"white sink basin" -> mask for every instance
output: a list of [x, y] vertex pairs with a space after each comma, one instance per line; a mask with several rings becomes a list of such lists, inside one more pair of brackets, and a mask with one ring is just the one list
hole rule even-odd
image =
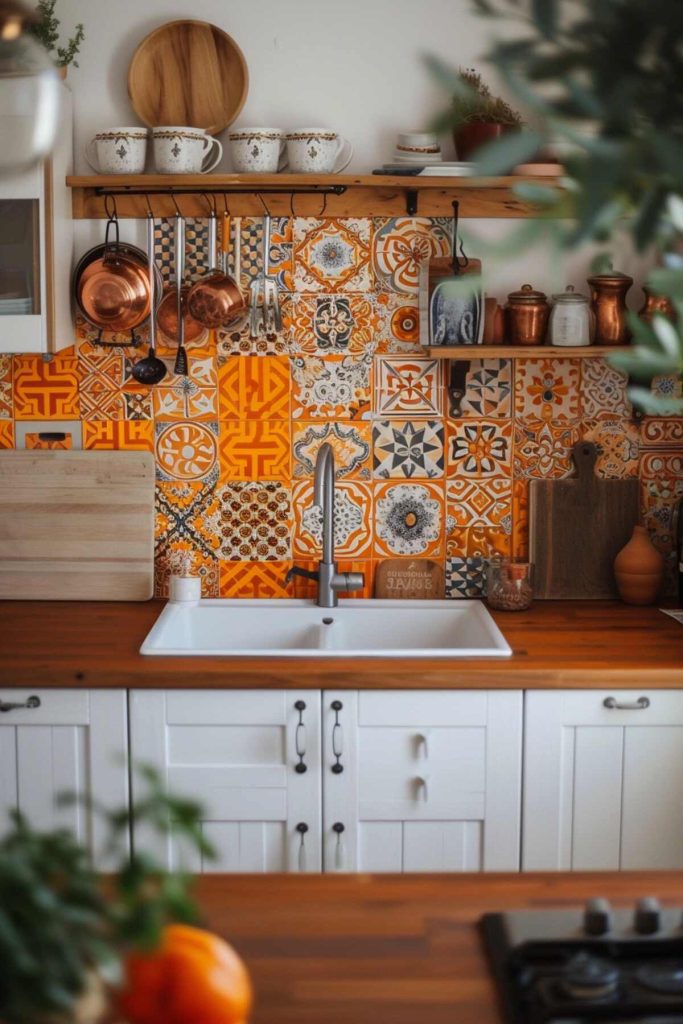
[[342, 600], [336, 609], [322, 609], [309, 600], [249, 600], [211, 599], [193, 603], [168, 603], [139, 649], [146, 655], [261, 656], [298, 657], [435, 657], [454, 658], [510, 655], [512, 651], [482, 602], [463, 600], [444, 601]]

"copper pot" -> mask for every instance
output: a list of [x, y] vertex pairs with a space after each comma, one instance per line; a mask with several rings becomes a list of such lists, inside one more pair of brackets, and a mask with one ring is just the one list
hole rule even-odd
[[[178, 291], [177, 286], [174, 281], [167, 289], [157, 309], [157, 325], [166, 339], [172, 342], [177, 342], [179, 334], [178, 301]], [[184, 333], [184, 342], [192, 344], [197, 342], [205, 332], [206, 327], [187, 312], [187, 297], [191, 286], [187, 284], [181, 287], [181, 303], [183, 311]]]
[[[102, 331], [117, 332], [132, 331], [143, 323], [150, 313], [151, 305], [149, 282], [149, 266], [145, 254], [136, 247], [120, 242], [117, 221], [111, 218], [107, 225], [104, 244], [89, 251], [79, 262], [74, 275], [74, 292], [77, 306], [89, 323]], [[113, 227], [115, 232], [114, 241], [109, 236]]]
[[217, 328], [235, 320], [244, 310], [245, 306], [244, 298], [237, 283], [226, 271], [226, 262], [230, 236], [230, 217], [226, 210], [223, 216], [221, 240], [221, 269], [216, 266], [216, 212], [212, 212], [209, 223], [209, 247], [210, 273], [193, 284], [187, 296], [187, 308], [192, 317], [208, 328]]
[[529, 284], [524, 284], [519, 291], [510, 293], [505, 310], [506, 325], [509, 342], [514, 345], [536, 346], [544, 344], [549, 313], [550, 309], [545, 294], [536, 290]]
[[631, 335], [627, 320], [626, 294], [633, 283], [633, 278], [620, 272], [612, 272], [591, 276], [586, 280], [591, 289], [591, 306], [596, 318], [595, 345], [624, 345], [630, 343]]

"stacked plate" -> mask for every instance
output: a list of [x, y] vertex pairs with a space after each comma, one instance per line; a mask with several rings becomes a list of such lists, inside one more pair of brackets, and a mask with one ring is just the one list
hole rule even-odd
[[436, 134], [429, 132], [410, 131], [399, 133], [392, 160], [393, 164], [399, 165], [424, 167], [442, 163], [441, 149]]
[[460, 177], [471, 176], [474, 174], [475, 164], [464, 162], [442, 162], [437, 166], [425, 165], [420, 172], [420, 176], [427, 176]]
[[8, 298], [4, 299], [0, 298], [0, 315], [28, 315], [32, 313], [33, 309], [33, 303], [31, 297], [23, 298]]

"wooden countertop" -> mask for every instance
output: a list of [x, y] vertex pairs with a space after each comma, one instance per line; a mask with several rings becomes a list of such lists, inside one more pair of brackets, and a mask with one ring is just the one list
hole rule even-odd
[[607, 686], [629, 688], [683, 688], [683, 626], [654, 608], [631, 608], [616, 602], [538, 602], [526, 613], [493, 613], [514, 652], [511, 658], [461, 659], [316, 659], [140, 656], [139, 646], [163, 607], [163, 603], [44, 602], [2, 601], [0, 605], [0, 687], [40, 687], [277, 688], [282, 687], [343, 689], [372, 688], [591, 688]]
[[206, 876], [199, 880], [197, 894], [206, 912], [206, 925], [229, 939], [247, 963], [255, 986], [256, 1005], [251, 1024], [454, 1024], [502, 1024], [476, 922], [484, 912], [523, 907], [581, 906], [589, 896], [605, 896], [616, 904], [631, 905], [641, 895], [656, 895], [665, 903], [683, 905], [683, 873], [645, 873], [509, 875], [436, 875]]

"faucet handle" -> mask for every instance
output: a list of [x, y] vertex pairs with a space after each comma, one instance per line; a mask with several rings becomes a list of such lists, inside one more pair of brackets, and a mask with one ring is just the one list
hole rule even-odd
[[351, 592], [363, 589], [365, 585], [365, 578], [363, 573], [355, 572], [336, 573], [330, 585], [334, 591], [340, 591]]
[[285, 578], [285, 583], [289, 584], [295, 576], [315, 581], [318, 581], [319, 577], [319, 573], [316, 571], [312, 571], [293, 565], [287, 572]]

